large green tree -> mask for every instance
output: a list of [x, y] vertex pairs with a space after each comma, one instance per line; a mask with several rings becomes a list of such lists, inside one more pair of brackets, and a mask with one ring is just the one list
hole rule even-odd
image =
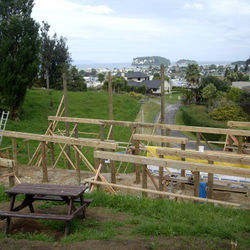
[[44, 22], [43, 21], [41, 29], [41, 48], [40, 55], [41, 59], [40, 76], [41, 85], [49, 88], [62, 89], [62, 83], [61, 78], [62, 74], [69, 71], [71, 59], [67, 44], [66, 43], [66, 39], [63, 37], [57, 37], [57, 34], [54, 34], [51, 38], [48, 33], [50, 27], [48, 23]]
[[13, 119], [18, 119], [18, 114], [26, 93], [28, 87], [32, 86], [34, 80], [37, 75], [39, 67], [39, 49], [40, 45], [39, 34], [39, 24], [34, 21], [31, 17], [31, 14], [33, 6], [33, 0], [1, 0], [0, 3], [0, 92], [0, 108], [9, 110], [10, 114]]
[[190, 87], [197, 87], [199, 86], [200, 74], [199, 66], [196, 64], [189, 64], [187, 68], [186, 69], [186, 75], [185, 77], [187, 81], [188, 82]]

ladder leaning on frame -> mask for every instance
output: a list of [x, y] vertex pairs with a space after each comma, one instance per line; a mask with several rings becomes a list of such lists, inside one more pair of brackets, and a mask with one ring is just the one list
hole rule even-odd
[[9, 114], [9, 110], [8, 112], [3, 111], [1, 116], [0, 125], [0, 146], [2, 141], [3, 136], [3, 132], [4, 133], [8, 118]]

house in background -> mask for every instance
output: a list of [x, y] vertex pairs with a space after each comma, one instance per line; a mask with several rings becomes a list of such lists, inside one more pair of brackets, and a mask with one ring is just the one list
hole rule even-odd
[[[145, 80], [141, 82], [132, 81], [128, 81], [128, 85], [131, 86], [138, 87], [145, 86], [146, 88], [146, 93], [148, 94], [161, 95], [161, 80]], [[167, 81], [165, 79], [164, 84], [165, 92], [171, 93], [172, 88], [171, 84]]]
[[124, 80], [138, 82], [142, 82], [146, 80], [149, 80], [149, 76], [147, 74], [140, 72], [130, 72], [126, 73], [122, 72], [118, 72], [116, 76], [123, 77], [126, 79]]

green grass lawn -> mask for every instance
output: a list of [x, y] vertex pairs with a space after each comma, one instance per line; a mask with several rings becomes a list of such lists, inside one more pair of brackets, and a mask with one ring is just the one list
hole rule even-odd
[[179, 102], [182, 98], [184, 92], [185, 91], [181, 89], [175, 90], [177, 89], [173, 89], [171, 94], [169, 94], [164, 97], [166, 97], [165, 101], [166, 99], [166, 103], [173, 104]]
[[[19, 122], [8, 120], [6, 130], [43, 134], [45, 133], [48, 127], [48, 116], [53, 116], [55, 115], [63, 93], [62, 91], [49, 90], [28, 90], [22, 109]], [[70, 117], [101, 119], [109, 119], [108, 92], [98, 92], [90, 91], [88, 92], [68, 92], [69, 114]], [[113, 111], [115, 120], [134, 121], [139, 111], [140, 103], [139, 105], [138, 100], [125, 94], [113, 94]], [[130, 128], [124, 127], [115, 127], [114, 132], [115, 139], [118, 141], [128, 141], [131, 133]], [[79, 131], [88, 132], [99, 133], [100, 127], [96, 125], [84, 124], [79, 124]], [[24, 164], [28, 162], [27, 147], [24, 147], [19, 153], [18, 160]], [[4, 136], [2, 143], [1, 148], [11, 146], [11, 139]], [[30, 146], [31, 156], [38, 144], [36, 141], [31, 141]], [[89, 150], [86, 154], [90, 161], [93, 161], [92, 150]], [[65, 123], [59, 123], [58, 128], [65, 130]], [[22, 145], [22, 140], [17, 139], [18, 146]], [[105, 135], [107, 136], [109, 129], [107, 126], [105, 129]], [[94, 137], [87, 135], [79, 135], [83, 137]], [[61, 159], [59, 165], [63, 165], [63, 159]], [[59, 148], [56, 148], [56, 153], [59, 153]], [[73, 124], [70, 124], [70, 128], [73, 129]]]
[[[190, 237], [185, 239], [200, 239], [207, 247], [204, 249], [218, 249], [218, 243], [225, 242], [229, 247], [231, 241], [238, 241], [238, 249], [248, 249], [250, 242], [250, 215], [248, 210], [226, 208], [222, 207], [205, 204], [194, 204], [190, 202], [186, 203], [162, 199], [152, 199], [137, 197], [129, 195], [121, 195], [113, 196], [100, 192], [85, 195], [94, 199], [94, 201], [87, 210], [94, 208], [101, 209], [101, 214], [108, 215], [109, 220], [104, 220], [98, 217], [90, 217], [84, 220], [76, 219], [72, 222], [70, 228], [71, 234], [65, 238], [60, 239], [62, 243], [71, 243], [88, 240], [122, 240], [127, 239], [131, 240], [135, 239], [145, 240], [154, 239], [154, 244], [165, 237]], [[55, 243], [56, 239], [42, 232], [31, 234], [21, 232], [10, 236], [17, 239], [41, 240]], [[63, 233], [64, 229], [64, 222], [48, 221], [41, 220], [39, 222], [45, 225], [49, 229]], [[40, 205], [41, 209], [47, 210], [56, 206], [56, 202], [44, 202], [45, 205]], [[190, 249], [200, 249], [191, 242], [189, 242]], [[1, 195], [1, 202], [8, 200], [7, 196]], [[5, 239], [8, 237], [1, 232], [0, 238]], [[183, 242], [177, 242], [182, 245]], [[155, 249], [161, 249], [160, 246]]]

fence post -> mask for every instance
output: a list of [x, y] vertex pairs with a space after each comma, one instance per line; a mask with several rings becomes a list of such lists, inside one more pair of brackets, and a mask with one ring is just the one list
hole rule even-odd
[[43, 177], [42, 182], [48, 182], [48, 176], [47, 163], [46, 148], [46, 142], [42, 141], [41, 143], [42, 149], [42, 161]]
[[18, 171], [18, 167], [17, 152], [17, 147], [16, 138], [12, 137], [12, 152], [13, 160], [15, 161], [15, 165], [14, 170], [16, 176], [18, 177], [19, 175]]
[[[147, 175], [146, 171], [147, 165], [143, 165], [142, 168], [142, 187], [143, 189], [147, 189]], [[146, 197], [147, 197], [147, 192], [142, 192], [142, 195]]]
[[[80, 174], [80, 163], [79, 152], [77, 151], [75, 151], [76, 167], [77, 185], [78, 184], [79, 186], [81, 181]], [[75, 129], [75, 138], [76, 138], [80, 137], [78, 135], [78, 124], [76, 124]], [[76, 147], [78, 147], [77, 144]]]
[[[12, 174], [12, 176], [9, 176], [9, 186], [10, 188], [14, 186], [15, 184], [15, 178]], [[13, 173], [14, 171], [15, 166], [15, 162], [13, 160], [11, 164], [11, 165], [8, 169], [8, 173]]]

